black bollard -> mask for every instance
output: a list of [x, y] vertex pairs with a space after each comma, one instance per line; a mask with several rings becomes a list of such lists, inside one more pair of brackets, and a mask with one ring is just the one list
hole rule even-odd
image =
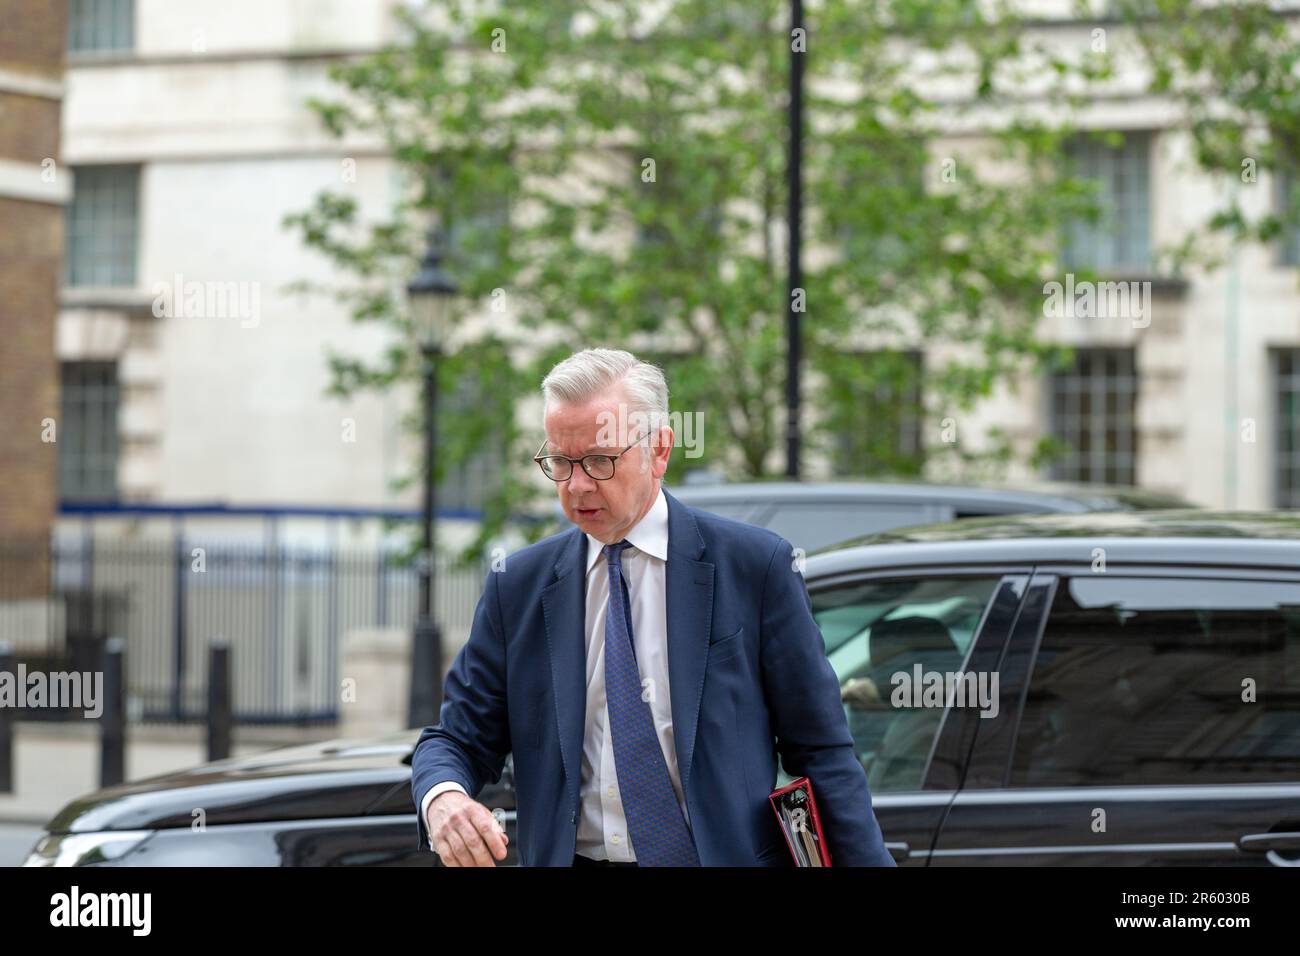
[[230, 651], [227, 644], [218, 642], [210, 646], [208, 685], [207, 734], [208, 761], [225, 759], [230, 756], [232, 732], [232, 712], [230, 670]]
[[121, 638], [111, 638], [106, 643], [104, 658], [104, 705], [101, 717], [101, 761], [100, 784], [102, 788], [122, 783], [125, 779], [126, 733], [124, 643]]

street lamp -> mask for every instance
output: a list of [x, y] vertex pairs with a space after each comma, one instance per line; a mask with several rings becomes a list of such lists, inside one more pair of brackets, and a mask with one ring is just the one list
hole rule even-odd
[[[803, 81], [806, 46], [797, 48], [792, 42], [790, 60], [790, 85], [788, 111], [789, 134], [788, 173], [788, 278], [787, 301], [786, 449], [787, 453], [786, 477], [797, 481], [800, 476], [801, 439], [800, 420], [800, 376], [802, 357], [802, 333], [799, 313], [795, 304], [796, 290], [802, 287], [801, 248], [803, 106]], [[803, 31], [804, 25], [802, 0], [791, 0], [791, 32]]]
[[436, 443], [437, 363], [449, 328], [452, 301], [459, 289], [442, 267], [444, 242], [441, 231], [435, 226], [429, 231], [427, 247], [418, 272], [407, 287], [414, 327], [421, 352], [424, 395], [423, 501], [419, 566], [419, 601], [412, 648], [408, 727], [421, 727], [437, 723], [441, 705], [442, 653], [441, 633], [433, 617], [435, 480], [433, 455]]

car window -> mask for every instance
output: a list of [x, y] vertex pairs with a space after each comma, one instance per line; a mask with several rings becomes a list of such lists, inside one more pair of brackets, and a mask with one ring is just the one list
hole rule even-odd
[[[943, 714], [943, 703], [921, 693], [929, 672], [944, 675], [960, 672], [971, 643], [1000, 578], [983, 576], [879, 580], [820, 590], [812, 595], [813, 612], [825, 640], [828, 658], [841, 682], [841, 696], [857, 755], [867, 773], [872, 792], [920, 790], [928, 757]], [[922, 683], [912, 695], [919, 668]]]
[[1300, 781], [1300, 584], [1262, 581], [1121, 577], [1103, 574], [1073, 577], [1060, 582], [1038, 652], [1017, 737], [1010, 781], [1015, 786], [1149, 785]]
[[767, 527], [807, 553], [869, 533], [938, 520], [934, 510], [923, 506], [889, 503], [874, 505], [838, 502], [820, 503], [781, 503], [767, 520]]

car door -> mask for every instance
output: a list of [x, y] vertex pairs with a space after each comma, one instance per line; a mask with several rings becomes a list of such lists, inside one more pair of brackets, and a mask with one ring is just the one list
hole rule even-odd
[[1098, 574], [1087, 567], [1039, 568], [1002, 662], [1003, 714], [979, 730], [965, 785], [947, 812], [932, 856], [935, 865], [1300, 865], [1300, 578], [1293, 573], [1223, 568], [1112, 567]]
[[[1028, 580], [1027, 568], [936, 568], [923, 571], [846, 575], [809, 584], [814, 614], [826, 643], [827, 656], [841, 681], [841, 697], [859, 761], [864, 767], [887, 848], [901, 865], [925, 865], [941, 818], [959, 787], [974, 728], [970, 722], [979, 697], [976, 686], [969, 695], [953, 692], [935, 691], [932, 675], [990, 674], [1002, 652]], [[782, 771], [778, 786], [792, 779]]]

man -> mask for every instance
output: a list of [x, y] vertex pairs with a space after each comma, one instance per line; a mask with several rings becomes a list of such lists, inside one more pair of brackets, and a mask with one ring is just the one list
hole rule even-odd
[[543, 381], [546, 438], [536, 460], [556, 486], [564, 512], [577, 527], [509, 555], [503, 570], [488, 574], [468, 640], [448, 674], [439, 725], [423, 729], [412, 760], [412, 784], [420, 837], [449, 865], [492, 865], [506, 857], [506, 838], [488, 808], [472, 799], [486, 783], [499, 780], [506, 755], [513, 752], [520, 865], [790, 865], [789, 852], [767, 797], [776, 781], [778, 752], [788, 774], [810, 777], [833, 865], [895, 865], [883, 844], [864, 770], [855, 756], [839, 692], [791, 544], [769, 531], [686, 507], [660, 488], [673, 444], [663, 372], [624, 351], [588, 348], [557, 364]]

